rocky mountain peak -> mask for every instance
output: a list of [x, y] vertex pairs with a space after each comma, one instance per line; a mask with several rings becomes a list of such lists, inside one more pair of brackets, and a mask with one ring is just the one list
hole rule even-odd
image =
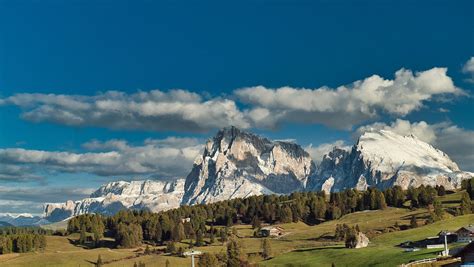
[[239, 129], [235, 127], [230, 127], [219, 130], [215, 137], [207, 142], [204, 152], [195, 162], [193, 169], [187, 177], [185, 187], [185, 195], [182, 203], [190, 204], [222, 200], [238, 196], [242, 197], [256, 194], [269, 193], [288, 193], [305, 187], [308, 177], [314, 169], [314, 164], [309, 154], [296, 144], [282, 141], [272, 141], [268, 139]]
[[310, 190], [338, 191], [350, 188], [356, 188], [364, 191], [367, 187], [374, 186], [383, 189], [395, 185], [399, 185], [405, 189], [411, 186], [417, 187], [422, 184], [435, 186], [442, 185], [450, 189], [459, 187], [462, 179], [470, 177], [470, 174], [460, 171], [456, 163], [451, 160], [448, 155], [429, 144], [420, 140], [414, 135], [403, 136], [387, 130], [380, 130], [376, 131], [368, 131], [361, 135], [350, 151], [343, 151], [336, 148], [325, 156], [313, 178], [310, 182]]

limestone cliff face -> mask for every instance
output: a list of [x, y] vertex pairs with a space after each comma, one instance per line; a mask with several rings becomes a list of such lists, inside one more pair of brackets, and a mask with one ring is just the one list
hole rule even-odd
[[405, 189], [411, 186], [416, 187], [422, 185], [442, 185], [448, 189], [459, 188], [462, 180], [474, 176], [472, 173], [460, 171], [457, 165], [445, 153], [422, 141], [412, 135], [408, 136], [402, 136], [389, 131], [368, 132], [362, 135], [350, 151], [337, 148], [325, 155], [317, 171], [308, 184], [308, 190], [340, 191], [349, 188], [356, 188], [361, 191], [373, 186], [383, 189], [391, 186], [398, 185]]
[[274, 141], [231, 127], [222, 129], [213, 139], [208, 141], [201, 157], [196, 160], [192, 170], [186, 179], [184, 197], [182, 203], [186, 204], [207, 203], [222, 200], [253, 195], [277, 193], [285, 194], [304, 189], [309, 176], [314, 171], [315, 166], [309, 154], [298, 145], [286, 142]]
[[79, 201], [68, 201], [65, 203], [49, 203], [45, 204], [44, 213], [45, 218], [49, 221], [54, 222], [63, 220], [72, 216], [88, 213], [99, 213], [108, 215], [112, 215], [122, 209], [146, 209], [155, 212], [166, 210], [179, 207], [184, 191], [184, 180], [181, 179], [173, 182], [153, 181], [149, 180], [143, 181], [133, 181], [129, 182], [123, 181], [112, 182], [104, 185], [90, 195], [90, 197]]

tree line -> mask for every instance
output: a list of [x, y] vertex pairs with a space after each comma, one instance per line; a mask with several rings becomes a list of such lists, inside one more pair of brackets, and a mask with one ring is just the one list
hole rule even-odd
[[46, 239], [45, 235], [53, 233], [49, 230], [45, 230], [40, 228], [14, 227], [2, 227], [0, 230], [0, 254], [5, 254], [14, 252], [17, 253], [23, 253], [27, 252], [43, 250], [46, 246]]
[[[417, 188], [411, 188], [404, 190], [399, 186], [394, 186], [382, 191], [376, 188], [369, 188], [365, 191], [359, 191], [355, 189], [349, 189], [339, 192], [333, 192], [328, 195], [323, 192], [295, 192], [288, 195], [267, 195], [253, 196], [243, 199], [232, 199], [204, 205], [184, 206], [175, 209], [157, 213], [141, 210], [122, 210], [112, 216], [105, 216], [88, 214], [75, 217], [68, 222], [68, 233], [81, 233], [81, 237], [86, 237], [86, 233], [92, 233], [93, 241], [98, 246], [102, 237], [107, 236], [115, 238], [117, 247], [129, 248], [138, 246], [144, 241], [154, 244], [163, 244], [171, 242], [178, 242], [184, 239], [192, 240], [192, 244], [196, 246], [205, 245], [204, 237], [214, 242], [216, 238], [225, 239], [228, 234], [228, 228], [235, 224], [250, 224], [257, 228], [263, 223], [273, 224], [302, 221], [311, 225], [318, 224], [324, 221], [338, 219], [346, 214], [358, 211], [384, 209], [388, 206], [397, 207], [405, 207], [409, 204], [409, 208], [428, 207], [431, 212], [433, 221], [441, 218], [444, 211], [437, 197], [447, 193], [443, 186], [432, 187], [423, 185]], [[461, 214], [471, 213], [471, 207], [462, 207], [470, 204], [470, 199], [458, 209]], [[474, 178], [470, 181], [474, 185]], [[466, 182], [466, 188], [470, 184]]]

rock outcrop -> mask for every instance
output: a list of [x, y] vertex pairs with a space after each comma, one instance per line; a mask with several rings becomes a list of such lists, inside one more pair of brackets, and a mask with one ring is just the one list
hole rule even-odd
[[271, 141], [265, 138], [238, 129], [234, 127], [221, 129], [213, 139], [208, 141], [201, 157], [196, 160], [192, 170], [186, 179], [184, 197], [182, 203], [187, 204], [209, 203], [216, 201], [262, 194], [285, 194], [304, 189], [311, 173], [315, 170], [315, 166], [309, 154], [298, 145], [293, 143], [278, 141]]
[[99, 213], [107, 215], [112, 215], [122, 209], [146, 209], [155, 212], [166, 210], [179, 207], [184, 193], [184, 180], [179, 180], [171, 182], [155, 181], [148, 180], [144, 181], [133, 181], [129, 182], [123, 181], [112, 182], [104, 185], [90, 195], [90, 197], [79, 201], [68, 201], [65, 203], [46, 203], [44, 209], [44, 216], [48, 221], [55, 222], [63, 220], [73, 216], [88, 213]]

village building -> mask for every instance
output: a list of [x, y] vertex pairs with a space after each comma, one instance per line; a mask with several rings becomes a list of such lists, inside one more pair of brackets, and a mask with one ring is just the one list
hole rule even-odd
[[260, 230], [260, 236], [265, 237], [275, 237], [280, 236], [284, 234], [284, 230], [282, 227], [276, 226], [265, 226], [267, 227], [262, 227]]
[[454, 232], [446, 231], [442, 231], [438, 233], [438, 243], [444, 243], [446, 237], [446, 242], [449, 243], [457, 242], [457, 234]]
[[470, 242], [474, 241], [474, 225], [468, 225], [470, 226], [462, 227], [456, 231], [457, 237], [457, 242]]
[[188, 218], [182, 218], [181, 221], [183, 224], [186, 223], [187, 223], [191, 222], [191, 218], [187, 217]]

